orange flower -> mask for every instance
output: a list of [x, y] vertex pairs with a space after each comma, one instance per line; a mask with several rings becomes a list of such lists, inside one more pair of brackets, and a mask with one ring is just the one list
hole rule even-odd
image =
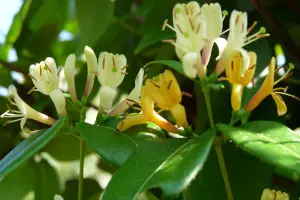
[[224, 78], [224, 79], [229, 81], [232, 85], [231, 102], [233, 110], [236, 111], [240, 110], [243, 91], [244, 86], [248, 85], [252, 80], [255, 72], [256, 64], [256, 59], [257, 61], [256, 54], [253, 52], [248, 52], [248, 55], [250, 59], [250, 62], [249, 66], [243, 66], [243, 59], [242, 55], [238, 53], [233, 56], [231, 60], [231, 65], [229, 65], [226, 69], [226, 78]]
[[289, 75], [289, 73], [293, 68], [292, 64], [289, 69], [286, 73], [286, 74], [276, 81], [274, 81], [275, 69], [275, 60], [274, 56], [271, 60], [269, 67], [269, 73], [265, 79], [260, 89], [259, 90], [252, 98], [248, 103], [245, 108], [246, 111], [251, 111], [257, 107], [262, 101], [264, 99], [268, 96], [271, 95], [273, 98], [276, 104], [277, 108], [277, 112], [279, 116], [281, 116], [285, 114], [287, 110], [286, 104], [284, 102], [280, 95], [284, 95], [292, 97], [298, 99], [298, 98], [286, 93], [286, 88], [281, 87], [277, 88], [273, 87]]

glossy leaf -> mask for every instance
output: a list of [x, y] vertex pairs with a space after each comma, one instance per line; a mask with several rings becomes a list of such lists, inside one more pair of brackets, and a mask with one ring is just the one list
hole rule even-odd
[[93, 46], [101, 36], [105, 32], [112, 20], [114, 11], [114, 3], [110, 0], [77, 0], [76, 5], [77, 17], [78, 17], [81, 36], [81, 45], [79, 49], [82, 52], [85, 45]]
[[4, 176], [16, 168], [20, 165], [25, 161], [36, 153], [55, 137], [57, 132], [63, 127], [65, 122], [65, 118], [60, 118], [52, 127], [45, 131], [41, 131], [37, 133], [33, 134], [33, 135], [26, 139], [17, 146], [8, 154], [0, 161], [0, 178]]
[[167, 31], [163, 31], [160, 29], [152, 29], [154, 30], [149, 30], [145, 31], [145, 33], [139, 43], [134, 52], [136, 54], [140, 53], [142, 50], [158, 42], [160, 42], [165, 39], [175, 38], [175, 33], [173, 32]]
[[240, 127], [231, 127], [227, 125], [223, 124], [218, 124], [217, 126], [220, 131], [227, 137], [234, 141], [240, 148], [268, 163], [276, 166], [287, 171], [288, 172], [293, 174], [294, 179], [299, 179], [300, 173], [300, 136], [293, 131], [287, 127], [279, 123], [270, 121], [256, 121], [247, 123]]
[[104, 159], [108, 161], [111, 164], [117, 167], [121, 166], [128, 158], [131, 154], [133, 149], [136, 147], [136, 143], [128, 136], [119, 132], [114, 129], [108, 127], [100, 126], [95, 126], [82, 122], [76, 123], [76, 128], [87, 144], [89, 146]]
[[202, 167], [208, 155], [215, 136], [210, 130], [198, 138], [190, 140], [184, 139], [162, 139], [147, 141], [140, 143], [126, 163], [116, 172], [103, 194], [103, 200], [107, 200], [111, 199], [118, 200], [131, 200], [136, 199], [139, 193], [149, 188], [156, 187], [161, 187], [166, 195], [173, 195], [182, 191], [191, 181]]

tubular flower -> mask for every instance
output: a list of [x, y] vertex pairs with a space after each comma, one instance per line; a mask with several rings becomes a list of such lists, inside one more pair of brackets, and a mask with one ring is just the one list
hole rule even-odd
[[92, 90], [94, 83], [94, 79], [96, 74], [97, 68], [97, 58], [94, 52], [90, 47], [86, 46], [85, 45], [84, 53], [86, 58], [88, 70], [86, 85], [85, 87], [84, 94], [85, 97], [88, 97]]
[[46, 95], [49, 95], [55, 105], [57, 111], [60, 116], [66, 116], [65, 103], [66, 105], [64, 96], [62, 92], [58, 87], [59, 81], [58, 77], [58, 73], [55, 61], [53, 58], [48, 57], [46, 60], [41, 62], [34, 65], [31, 65], [29, 69], [29, 75], [31, 78], [35, 86], [34, 91], [38, 91]]
[[141, 68], [135, 80], [135, 86], [134, 88], [125, 100], [124, 100], [119, 104], [111, 111], [109, 115], [114, 116], [116, 116], [125, 111], [136, 102], [138, 102], [139, 101], [141, 92], [144, 75], [144, 70], [145, 69]]
[[267, 189], [266, 188], [263, 192], [262, 197], [261, 195], [261, 200], [275, 200], [273, 199], [280, 200], [289, 200], [289, 196], [288, 194], [284, 192], [278, 191]]
[[69, 92], [72, 100], [74, 103], [78, 101], [76, 92], [75, 81], [75, 70], [76, 58], [75, 54], [70, 54], [67, 58], [65, 62], [64, 73], [65, 71], [65, 77], [68, 87]]
[[287, 110], [286, 104], [284, 102], [280, 95], [284, 95], [289, 96], [295, 98], [299, 100], [299, 99], [285, 92], [287, 88], [280, 87], [276, 88], [273, 87], [277, 84], [282, 80], [288, 76], [290, 72], [293, 68], [292, 64], [289, 69], [286, 73], [286, 74], [276, 81], [274, 81], [275, 69], [275, 63], [276, 61], [274, 57], [271, 60], [269, 67], [269, 72], [263, 83], [261, 87], [258, 91], [251, 99], [248, 103], [245, 108], [245, 110], [250, 111], [251, 111], [257, 107], [262, 101], [264, 99], [268, 96], [271, 95], [275, 102], [277, 107], [277, 112], [279, 116], [281, 116], [285, 114]]
[[256, 63], [257, 58], [255, 53], [253, 52], [249, 52], [248, 55], [250, 59], [250, 65], [245, 73], [242, 73], [243, 63], [242, 56], [238, 53], [234, 55], [231, 61], [231, 66], [227, 67], [225, 73], [226, 71], [226, 80], [228, 80], [232, 85], [231, 102], [233, 110], [236, 111], [240, 110], [243, 91], [243, 87], [248, 85], [253, 79], [254, 73], [255, 73]]
[[21, 121], [20, 126], [22, 131], [24, 131], [24, 126], [26, 122], [27, 119], [32, 119], [39, 122], [50, 125], [53, 125], [56, 121], [56, 120], [44, 114], [37, 111], [24, 102], [19, 96], [15, 87], [15, 86], [12, 85], [8, 87], [12, 97], [12, 99], [10, 103], [15, 106], [20, 110], [12, 110], [10, 109], [1, 115], [1, 118], [5, 118], [12, 119], [14, 120], [7, 121], [6, 124], [9, 123], [18, 122], [16, 121]]
[[187, 4], [176, 4], [173, 10], [173, 22], [174, 26], [169, 25], [166, 20], [163, 26], [163, 31], [167, 27], [174, 31], [176, 34], [176, 41], [170, 40], [165, 41], [172, 43], [175, 47], [176, 53], [179, 59], [183, 60], [183, 68], [186, 75], [192, 78], [195, 78], [197, 73], [197, 68], [201, 67], [202, 62], [201, 59], [200, 52], [203, 48], [205, 43], [206, 31], [206, 25], [203, 17], [200, 11], [200, 7], [198, 3], [194, 1], [192, 1]]
[[152, 122], [168, 132], [177, 133], [178, 133], [178, 129], [176, 127], [161, 116], [154, 110], [154, 102], [152, 98], [150, 96], [146, 87], [144, 86], [141, 91], [141, 108], [142, 112], [140, 113], [134, 113], [130, 114], [123, 119], [118, 125], [117, 128], [119, 131], [123, 131], [131, 127], [139, 124], [143, 124], [148, 122]]
[[177, 126], [186, 128], [189, 127], [189, 126], [186, 119], [186, 114], [185, 109], [180, 103], [182, 99], [182, 94], [180, 88], [176, 79], [172, 72], [168, 70], [166, 70], [158, 76], [151, 79], [146, 80], [145, 84], [145, 88], [150, 96], [160, 109], [170, 111], [176, 121]]
[[127, 63], [126, 58], [124, 55], [114, 54], [106, 52], [102, 52], [99, 57], [98, 64], [98, 74], [99, 72], [98, 79], [99, 81], [102, 86], [100, 90], [100, 97], [101, 107], [102, 105], [105, 109], [109, 109], [111, 108], [115, 93], [115, 88], [117, 88], [122, 82], [125, 76], [126, 72]]
[[209, 4], [206, 4], [202, 5], [201, 9], [201, 13], [202, 13], [206, 22], [207, 28], [206, 40], [202, 53], [202, 61], [204, 66], [206, 67], [210, 59], [212, 49], [215, 41], [222, 33], [223, 24], [223, 20], [227, 14], [226, 10], [225, 12], [224, 10], [224, 16], [222, 16], [222, 14], [221, 7], [219, 3], [213, 3]]
[[247, 30], [248, 23], [247, 18], [247, 13], [245, 13], [234, 10], [231, 14], [230, 21], [230, 25], [229, 34], [226, 47], [225, 48], [223, 52], [220, 52], [220, 59], [216, 67], [216, 72], [218, 75], [222, 73], [226, 67], [230, 66], [230, 60], [233, 55], [237, 52], [240, 52], [243, 58], [243, 65], [242, 72], [244, 73], [249, 65], [250, 59], [248, 56], [247, 51], [243, 49], [243, 47], [259, 39], [270, 35], [265, 33], [266, 32], [265, 28], [261, 27], [259, 31], [249, 36], [248, 35], [254, 28], [256, 24], [256, 22]]

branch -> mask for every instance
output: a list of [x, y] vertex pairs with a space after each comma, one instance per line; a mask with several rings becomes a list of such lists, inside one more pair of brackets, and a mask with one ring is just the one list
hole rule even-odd
[[27, 76], [28, 76], [28, 72], [27, 72], [21, 68], [14, 65], [6, 61], [2, 60], [0, 60], [0, 64], [1, 64], [8, 69], [14, 71], [21, 73]]

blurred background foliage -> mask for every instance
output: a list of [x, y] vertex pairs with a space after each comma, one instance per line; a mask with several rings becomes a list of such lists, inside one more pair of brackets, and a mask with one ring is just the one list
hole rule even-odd
[[[8, 85], [15, 84], [22, 98], [33, 107], [56, 118], [53, 105], [49, 99], [39, 93], [26, 94], [34, 86], [27, 74], [30, 65], [41, 61], [48, 57], [53, 57], [59, 67], [63, 67], [66, 57], [73, 52], [77, 57], [77, 67], [76, 84], [78, 95], [83, 93], [86, 76], [86, 65], [82, 56], [84, 45], [92, 47], [97, 55], [102, 51], [124, 54], [127, 58], [129, 66], [125, 80], [119, 88], [119, 97], [127, 93], [134, 87], [134, 79], [139, 69], [152, 60], [177, 60], [173, 46], [159, 41], [168, 38], [174, 38], [175, 34], [169, 31], [160, 31], [165, 18], [171, 20], [172, 7], [179, 2], [189, 2], [185, 0], [62, 0], [25, 0], [20, 2], [9, 29], [5, 33], [1, 33], [3, 38], [0, 45], [0, 113], [6, 112]], [[257, 70], [253, 87], [247, 88], [242, 101], [246, 103], [259, 87], [271, 57], [276, 55], [278, 67], [292, 62], [295, 66], [294, 74], [283, 82], [289, 86], [289, 93], [300, 96], [300, 67], [300, 0], [219, 0], [222, 7], [230, 12], [235, 9], [248, 12], [249, 25], [258, 20], [258, 26], [264, 26], [271, 36], [246, 46], [247, 50], [255, 51], [258, 56]], [[72, 136], [64, 135], [56, 138], [37, 155], [0, 181], [0, 199], [6, 200], [35, 199], [40, 200], [55, 199], [75, 200], [77, 195], [79, 146], [78, 140]], [[224, 151], [230, 179], [236, 199], [250, 200], [259, 199], [263, 189], [269, 187], [286, 191], [295, 199], [300, 196], [300, 184], [285, 177], [276, 168], [263, 163], [258, 159], [242, 151], [231, 142], [224, 145]], [[183, 194], [176, 197], [161, 197], [165, 199], [186, 199], [190, 200], [203, 199], [227, 199], [215, 152], [212, 151], [204, 168]], [[98, 199], [115, 169], [102, 161], [97, 155], [87, 151], [84, 188], [84, 199], [91, 200]], [[197, 133], [204, 132], [209, 126], [202, 90], [191, 81], [180, 74], [176, 73], [182, 90], [192, 94], [193, 98], [183, 97], [183, 103], [186, 108], [189, 122]], [[299, 118], [297, 114], [300, 110], [300, 103], [291, 98], [285, 98], [289, 112], [283, 117], [277, 117], [275, 105], [269, 97], [252, 113], [250, 120], [270, 120], [279, 121], [294, 129], [300, 127]], [[229, 85], [224, 82], [225, 89], [212, 92], [212, 102], [215, 121], [229, 123], [231, 115]], [[2, 158], [24, 138], [17, 123], [0, 128], [0, 158]], [[148, 78], [162, 72], [165, 67], [159, 64], [155, 64], [147, 70]], [[91, 99], [91, 108], [97, 109], [97, 93], [100, 85], [96, 80]], [[151, 190], [156, 196], [147, 193], [141, 194], [140, 199], [159, 199], [162, 192], [158, 189]], [[4, 10], [13, 6], [9, 1], [0, 0], [0, 7]], [[43, 128], [40, 124], [28, 122], [30, 129]], [[201, 4], [215, 2], [211, 0], [196, 0]], [[224, 30], [228, 28], [228, 16], [224, 22]], [[215, 63], [211, 62], [208, 70], [212, 71]], [[66, 91], [66, 86], [61, 79], [61, 88]], [[1, 17], [0, 21], [10, 21], [11, 19]], [[5, 123], [1, 118], [0, 123]], [[213, 52], [215, 56], [219, 52]]]

